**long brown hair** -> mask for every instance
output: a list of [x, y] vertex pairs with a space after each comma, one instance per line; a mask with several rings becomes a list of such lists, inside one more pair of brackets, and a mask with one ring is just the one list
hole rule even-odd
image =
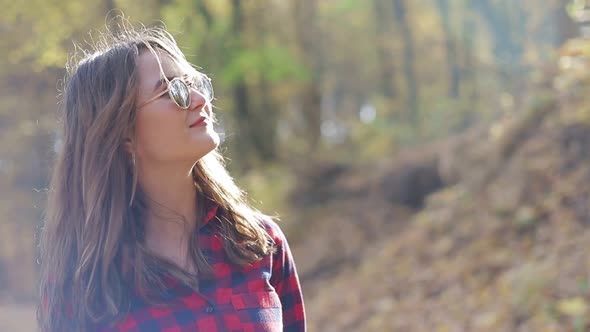
[[[68, 65], [62, 104], [63, 129], [51, 180], [47, 207], [40, 245], [41, 272], [40, 277], [41, 302], [38, 311], [38, 319], [41, 330], [48, 332], [83, 331], [93, 324], [114, 319], [128, 312], [134, 289], [147, 300], [158, 303], [157, 290], [163, 289], [165, 274], [171, 275], [197, 288], [195, 279], [212, 277], [212, 269], [199, 247], [197, 232], [199, 227], [194, 228], [189, 249], [198, 277], [191, 276], [175, 265], [150, 253], [144, 244], [145, 226], [143, 221], [150, 202], [140, 188], [135, 186], [137, 180], [129, 153], [124, 146], [125, 139], [134, 133], [138, 78], [136, 64], [140, 51], [164, 51], [180, 63], [189, 65], [172, 36], [161, 28], [142, 28], [135, 31], [126, 26], [116, 34], [104, 34], [90, 51], [82, 51], [82, 60], [74, 60]], [[192, 170], [200, 219], [204, 218], [208, 207], [217, 204], [224, 248], [232, 262], [242, 266], [259, 259], [275, 250], [260, 220], [265, 217], [247, 203], [244, 194], [235, 184], [226, 170], [221, 154], [215, 149], [195, 163]]]

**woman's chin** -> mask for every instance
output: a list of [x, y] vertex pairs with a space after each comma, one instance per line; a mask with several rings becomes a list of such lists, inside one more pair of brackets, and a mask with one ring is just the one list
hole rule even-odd
[[201, 159], [203, 157], [216, 149], [219, 145], [220, 140], [218, 135], [216, 133], [215, 135], [211, 135], [210, 140], [201, 143], [198, 150], [194, 156], [197, 160]]
[[220, 137], [218, 133], [214, 131], [211, 132], [211, 137], [213, 142], [213, 146], [211, 150], [213, 150], [219, 146], [221, 141]]

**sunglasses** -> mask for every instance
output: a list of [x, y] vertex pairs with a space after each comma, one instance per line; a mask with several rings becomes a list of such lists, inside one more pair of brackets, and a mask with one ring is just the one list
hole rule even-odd
[[176, 77], [169, 81], [167, 79], [167, 89], [158, 94], [140, 105], [139, 107], [142, 107], [167, 93], [168, 93], [170, 98], [175, 102], [178, 107], [184, 110], [188, 109], [190, 107], [192, 99], [190, 95], [190, 89], [194, 89], [205, 98], [210, 103], [214, 98], [214, 92], [210, 78], [203, 74], [198, 74], [192, 77], [186, 76], [182, 78]]

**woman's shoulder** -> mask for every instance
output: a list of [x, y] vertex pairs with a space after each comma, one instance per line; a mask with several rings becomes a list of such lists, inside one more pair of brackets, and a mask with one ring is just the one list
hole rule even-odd
[[277, 222], [273, 217], [260, 213], [256, 215], [258, 219], [276, 245], [282, 246], [286, 239], [285, 235], [284, 235], [283, 231]]

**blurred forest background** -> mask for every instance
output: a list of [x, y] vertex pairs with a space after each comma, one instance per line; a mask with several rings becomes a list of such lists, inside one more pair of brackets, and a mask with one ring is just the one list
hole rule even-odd
[[0, 314], [0, 331], [34, 331], [37, 237], [42, 222], [59, 116], [57, 109], [66, 60], [77, 42], [83, 46], [113, 22], [112, 17], [124, 13], [131, 21], [152, 25], [163, 21], [191, 60], [214, 80], [224, 149], [235, 177], [262, 211], [281, 215], [281, 224], [291, 241], [303, 286], [311, 331], [590, 331], [590, 185], [590, 43], [588, 39], [589, 4], [584, 0], [124, 0], [29, 0], [3, 2], [0, 13]]

